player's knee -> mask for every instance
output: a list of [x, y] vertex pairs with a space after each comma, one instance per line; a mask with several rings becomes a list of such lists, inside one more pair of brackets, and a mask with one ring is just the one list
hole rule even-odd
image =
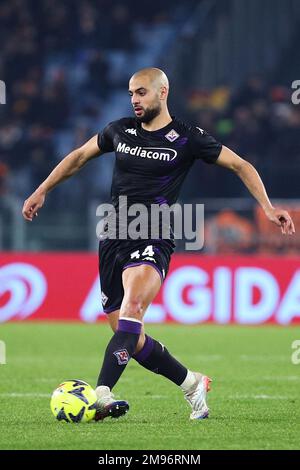
[[121, 308], [120, 317], [124, 317], [141, 319], [143, 315], [144, 311], [144, 304], [141, 300], [133, 298], [129, 298], [129, 299], [125, 301]]

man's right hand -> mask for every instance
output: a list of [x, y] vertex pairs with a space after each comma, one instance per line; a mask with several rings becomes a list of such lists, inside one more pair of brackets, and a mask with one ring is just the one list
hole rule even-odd
[[38, 211], [44, 204], [45, 199], [46, 195], [43, 191], [37, 190], [36, 190], [29, 198], [25, 200], [23, 207], [22, 213], [24, 218], [29, 221], [32, 221], [34, 217], [38, 215]]

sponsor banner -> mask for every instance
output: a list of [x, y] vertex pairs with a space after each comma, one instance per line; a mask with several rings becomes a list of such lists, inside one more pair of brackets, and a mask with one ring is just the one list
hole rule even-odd
[[[232, 323], [253, 325], [257, 324], [274, 323], [285, 325], [300, 323], [300, 257], [274, 257], [210, 256], [183, 254], [185, 255], [173, 255], [169, 272], [158, 295], [146, 312], [146, 322], [174, 322], [192, 324], [207, 322], [222, 324]], [[83, 253], [6, 254], [2, 253], [0, 257], [0, 322], [32, 320], [57, 321], [74, 321], [95, 322], [105, 318], [100, 301], [107, 299], [107, 293], [101, 293], [97, 270], [98, 262], [96, 255]]]

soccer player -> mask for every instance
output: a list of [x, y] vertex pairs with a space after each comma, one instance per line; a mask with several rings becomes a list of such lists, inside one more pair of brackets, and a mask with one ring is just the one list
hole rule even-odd
[[[111, 191], [112, 201], [118, 217], [119, 211], [119, 196], [128, 196], [128, 204], [143, 203], [146, 207], [164, 203], [170, 206], [176, 202], [184, 178], [196, 159], [200, 159], [207, 163], [215, 163], [235, 172], [261, 206], [267, 218], [281, 229], [282, 233], [290, 235], [295, 232], [293, 221], [286, 211], [272, 206], [260, 177], [252, 165], [221, 144], [199, 127], [189, 125], [170, 115], [167, 104], [169, 88], [168, 77], [158, 68], [146, 68], [135, 73], [129, 81], [129, 93], [135, 116], [121, 119], [108, 124], [103, 131], [93, 137], [81, 147], [74, 150], [57, 165], [48, 177], [24, 203], [23, 215], [26, 220], [32, 221], [44, 203], [46, 195], [58, 184], [73, 175], [91, 159], [108, 152], [115, 152], [116, 158]], [[145, 333], [143, 319], [147, 308], [157, 294], [167, 274], [171, 255], [174, 250], [174, 242], [171, 234], [169, 239], [158, 238], [154, 239], [102, 239], [99, 243], [100, 276], [102, 293], [102, 304], [114, 333], [107, 346], [97, 385], [98, 407], [95, 419], [102, 419], [108, 416], [118, 417], [126, 413], [129, 407], [128, 402], [115, 400], [112, 390], [132, 357], [141, 365], [151, 371], [164, 376], [182, 389], [184, 396], [192, 407], [190, 419], [204, 419], [209, 413], [206, 397], [211, 379], [205, 374], [191, 371], [172, 356], [165, 346]]]

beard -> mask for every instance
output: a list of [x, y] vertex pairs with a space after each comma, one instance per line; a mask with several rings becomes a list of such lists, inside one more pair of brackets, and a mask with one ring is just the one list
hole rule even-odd
[[160, 114], [161, 110], [161, 107], [160, 102], [159, 104], [152, 108], [149, 108], [144, 110], [144, 114], [141, 116], [135, 116], [138, 122], [149, 123], [156, 117]]

